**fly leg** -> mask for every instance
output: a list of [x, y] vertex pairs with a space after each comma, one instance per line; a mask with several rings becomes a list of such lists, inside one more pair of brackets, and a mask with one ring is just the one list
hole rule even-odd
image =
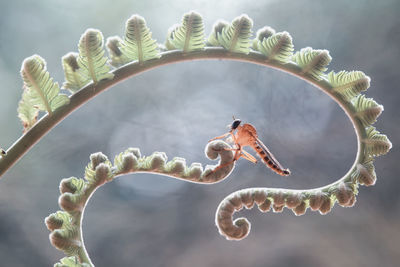
[[254, 163], [255, 165], [258, 162], [256, 158], [249, 153], [242, 149], [241, 151], [242, 153], [241, 157], [243, 157], [245, 159], [249, 160], [249, 161]]
[[225, 148], [222, 150], [231, 151], [235, 151], [235, 154], [233, 160], [224, 164], [218, 166], [206, 175], [206, 177], [207, 177], [213, 173], [220, 169], [228, 166], [232, 164], [236, 161], [242, 156], [241, 153], [241, 148]]

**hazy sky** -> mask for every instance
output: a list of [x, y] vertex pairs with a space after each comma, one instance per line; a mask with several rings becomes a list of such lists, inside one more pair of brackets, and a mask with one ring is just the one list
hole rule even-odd
[[244, 12], [254, 20], [253, 32], [266, 25], [291, 33], [296, 50], [309, 46], [318, 49], [328, 49], [333, 59], [328, 70], [361, 70], [371, 77], [371, 87], [366, 94], [386, 108], [375, 126], [389, 137], [394, 146], [390, 153], [376, 160], [377, 184], [371, 188], [361, 187], [355, 207], [347, 209], [336, 206], [329, 215], [323, 216], [309, 210], [305, 216], [297, 217], [287, 210], [280, 214], [261, 214], [255, 210], [242, 212], [252, 223], [252, 230], [248, 238], [240, 242], [229, 242], [220, 236], [214, 224], [214, 213], [220, 201], [234, 190], [255, 186], [277, 187], [301, 189], [323, 186], [340, 178], [352, 165], [356, 152], [356, 137], [349, 121], [337, 105], [324, 94], [303, 81], [278, 71], [244, 63], [225, 61], [197, 61], [164, 66], [130, 79], [101, 94], [71, 115], [45, 137], [0, 180], [0, 257], [6, 266], [50, 266], [64, 256], [50, 245], [43, 221], [47, 215], [58, 210], [58, 183], [63, 178], [73, 176], [81, 177], [91, 153], [102, 151], [111, 158], [128, 147], [139, 147], [144, 155], [163, 150], [171, 158], [177, 156], [186, 158], [188, 163], [215, 164], [204, 157], [204, 146], [210, 138], [224, 133], [233, 115], [256, 126], [260, 137], [284, 166], [290, 168], [293, 174], [286, 178], [279, 177], [262, 165], [240, 160], [230, 178], [220, 184], [209, 186], [191, 184], [159, 176], [140, 174], [120, 178], [97, 191], [89, 204], [84, 223], [85, 243], [96, 266], [369, 266], [395, 266], [399, 261], [400, 226], [398, 188], [400, 123], [398, 107], [400, 78], [398, 71], [400, 34], [399, 1], [344, 1], [315, 1], [309, 0], [287, 1], [152, 1], [0, 1], [0, 100], [0, 145], [7, 148], [20, 136], [22, 128], [15, 112], [22, 92], [22, 82], [19, 75], [22, 59], [37, 53], [45, 58], [51, 75], [61, 84], [64, 80], [60, 57], [71, 51], [76, 51], [80, 35], [88, 28], [99, 28], [106, 37], [123, 34], [125, 21], [134, 13], [144, 17], [158, 42], [163, 43], [169, 27], [179, 22], [186, 11], [195, 10], [202, 14], [207, 36], [215, 21], [220, 18], [230, 21]]

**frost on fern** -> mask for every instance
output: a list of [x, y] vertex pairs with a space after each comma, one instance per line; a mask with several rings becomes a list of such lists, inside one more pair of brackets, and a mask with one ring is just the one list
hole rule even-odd
[[193, 11], [188, 13], [183, 16], [182, 23], [172, 26], [168, 33], [167, 39], [165, 45], [167, 49], [171, 50], [175, 49], [179, 49], [186, 53], [187, 52], [203, 49], [205, 45], [204, 34], [204, 27], [201, 15]]
[[108, 38], [107, 45], [111, 59], [110, 63], [114, 66], [119, 66], [137, 60], [141, 62], [161, 57], [157, 45], [156, 40], [152, 39], [152, 35], [149, 28], [146, 25], [144, 18], [138, 15], [134, 15], [126, 22], [125, 35], [123, 40], [117, 36]]

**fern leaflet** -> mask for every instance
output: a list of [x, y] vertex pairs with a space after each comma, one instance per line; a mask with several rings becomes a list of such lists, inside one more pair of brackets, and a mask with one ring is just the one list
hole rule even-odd
[[79, 56], [77, 60], [78, 65], [82, 75], [84, 78], [93, 80], [95, 84], [99, 81], [105, 79], [112, 79], [114, 76], [114, 74], [110, 73], [110, 67], [106, 64], [108, 59], [104, 56], [103, 41], [103, 37], [102, 33], [98, 30], [92, 29], [88, 29], [81, 37], [78, 45], [79, 51]]
[[268, 26], [264, 26], [264, 27], [258, 30], [256, 34], [256, 38], [253, 40], [252, 47], [254, 50], [258, 51], [260, 50], [259, 45], [263, 40], [268, 38], [275, 34], [275, 30], [272, 28]]
[[64, 71], [65, 78], [65, 82], [63, 84], [63, 88], [67, 89], [72, 93], [74, 93], [90, 82], [92, 80], [88, 77], [83, 75], [78, 64], [77, 59], [79, 55], [77, 54], [79, 53], [70, 52], [62, 58], [62, 64]]
[[130, 61], [137, 60], [141, 62], [151, 59], [160, 57], [159, 50], [158, 51], [156, 40], [152, 39], [152, 35], [149, 28], [146, 25], [144, 18], [138, 15], [133, 15], [126, 23], [125, 36], [123, 41], [120, 45], [120, 49], [122, 54]]
[[370, 84], [370, 78], [361, 71], [353, 71], [349, 72], [345, 71], [341, 71], [335, 74], [333, 71], [328, 74], [328, 79], [331, 84], [333, 88], [332, 90], [342, 96], [345, 100], [349, 100], [361, 93], [359, 92], [365, 91], [369, 88]]
[[207, 45], [212, 46], [220, 46], [218, 39], [218, 37], [222, 32], [222, 31], [225, 27], [229, 26], [229, 22], [223, 20], [219, 20], [214, 24], [213, 29], [207, 40]]
[[26, 90], [24, 93], [22, 94], [22, 98], [19, 103], [18, 110], [17, 108], [18, 116], [22, 123], [24, 128], [24, 132], [25, 132], [31, 128], [36, 122], [38, 117], [38, 114], [39, 110], [33, 106], [30, 102], [29, 97]]
[[233, 20], [231, 24], [222, 28], [221, 32], [216, 32], [218, 43], [223, 47], [230, 52], [242, 53], [247, 54], [250, 52], [250, 39], [252, 32], [251, 28], [253, 24], [252, 20], [246, 15], [241, 15]]
[[263, 54], [268, 57], [269, 60], [275, 60], [281, 63], [286, 63], [290, 61], [293, 54], [294, 48], [291, 36], [288, 32], [279, 32], [281, 33], [276, 33], [271, 36], [260, 41], [258, 45], [259, 51]]
[[184, 53], [188, 52], [203, 49], [205, 45], [204, 36], [204, 28], [203, 21], [201, 15], [197, 13], [192, 11], [192, 12], [185, 14], [183, 17], [181, 25], [176, 25], [172, 27], [169, 31], [167, 39], [165, 45], [167, 49], [171, 50], [176, 49], [181, 49]]
[[356, 117], [361, 121], [364, 126], [365, 127], [375, 123], [378, 117], [382, 112], [383, 111], [383, 107], [384, 106], [380, 105], [371, 98], [367, 98], [363, 95], [359, 95], [358, 97], [354, 99], [353, 103], [356, 109]]
[[316, 80], [321, 80], [324, 73], [327, 69], [327, 66], [330, 62], [332, 58], [329, 54], [329, 51], [325, 50], [315, 50], [310, 47], [306, 47], [297, 52], [293, 55], [292, 60], [300, 66], [302, 70], [301, 73], [306, 74]]
[[[46, 69], [46, 63], [39, 55], [35, 55], [25, 59], [22, 65], [21, 73], [24, 83], [25, 93], [24, 105], [29, 105], [28, 103], [39, 110], [46, 111], [51, 115], [53, 111], [59, 107], [69, 103], [69, 99], [67, 95], [63, 94], [60, 94], [60, 89], [58, 83], [54, 82], [53, 81]], [[26, 107], [20, 111], [28, 111]]]
[[367, 137], [363, 141], [365, 145], [365, 155], [369, 157], [374, 157], [386, 154], [391, 148], [392, 144], [389, 140], [386, 135], [382, 134], [380, 134], [373, 126], [369, 126], [366, 130]]

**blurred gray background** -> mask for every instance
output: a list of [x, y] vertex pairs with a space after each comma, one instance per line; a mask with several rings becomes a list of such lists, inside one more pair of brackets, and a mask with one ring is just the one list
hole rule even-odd
[[256, 210], [240, 212], [252, 222], [251, 234], [241, 242], [228, 241], [219, 235], [214, 223], [215, 210], [222, 199], [235, 190], [250, 187], [314, 188], [333, 182], [346, 173], [352, 164], [356, 153], [356, 136], [348, 119], [335, 103], [320, 91], [303, 81], [278, 71], [244, 63], [225, 61], [196, 61], [164, 66], [128, 80], [103, 93], [72, 114], [46, 136], [0, 180], [0, 266], [51, 266], [65, 255], [50, 245], [43, 219], [58, 208], [58, 185], [62, 178], [73, 176], [81, 177], [91, 153], [101, 151], [111, 158], [128, 147], [140, 147], [142, 154], [148, 155], [155, 151], [165, 151], [170, 158], [177, 156], [186, 158], [188, 163], [215, 164], [205, 157], [203, 151], [208, 139], [224, 133], [233, 115], [256, 126], [260, 137], [284, 166], [290, 168], [293, 174], [284, 178], [273, 173], [263, 165], [241, 160], [230, 177], [217, 185], [197, 185], [160, 176], [140, 174], [122, 177], [98, 190], [90, 201], [84, 220], [84, 235], [87, 248], [96, 266], [253, 266], [398, 266], [400, 259], [399, 149], [399, 84], [400, 2], [396, 0], [374, 1], [314, 1], [310, 0], [238, 1], [221, 0], [175, 1], [84, 1], [80, 0], [14, 1], [1, 0], [0, 5], [0, 144], [7, 149], [21, 134], [22, 128], [16, 114], [16, 108], [22, 92], [22, 83], [19, 73], [22, 59], [36, 53], [46, 59], [51, 74], [60, 84], [64, 81], [60, 58], [70, 51], [76, 51], [80, 35], [89, 27], [100, 29], [106, 37], [123, 34], [125, 21], [134, 13], [144, 16], [158, 42], [163, 43], [169, 27], [179, 22], [186, 11], [195, 10], [203, 15], [206, 34], [210, 33], [213, 24], [219, 17], [229, 21], [244, 12], [254, 20], [254, 31], [266, 25], [292, 34], [296, 51], [307, 46], [318, 49], [328, 49], [333, 59], [329, 70], [361, 70], [372, 78], [367, 95], [386, 107], [375, 126], [389, 137], [394, 146], [390, 153], [375, 160], [378, 182], [374, 187], [361, 187], [355, 208], [336, 207], [326, 217], [310, 210], [299, 218], [286, 208], [281, 214], [262, 214]]

